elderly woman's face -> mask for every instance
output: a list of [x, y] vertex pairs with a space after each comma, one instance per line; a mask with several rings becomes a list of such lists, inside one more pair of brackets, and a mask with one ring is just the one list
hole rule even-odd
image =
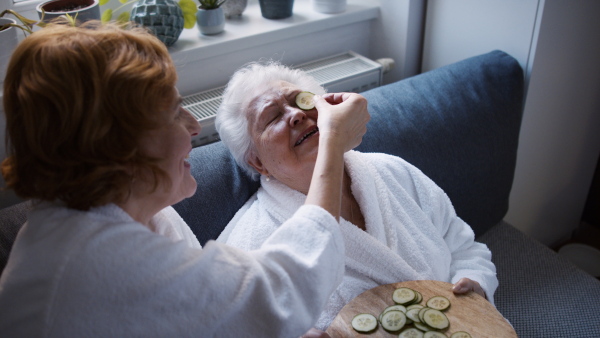
[[250, 134], [255, 146], [255, 153], [250, 156], [249, 163], [260, 173], [267, 176], [272, 176], [294, 189], [307, 193], [315, 163], [318, 149], [319, 135], [317, 124], [318, 114], [316, 109], [306, 111], [299, 109], [295, 103], [295, 97], [303, 89], [282, 80], [274, 83], [255, 97], [251, 99], [247, 113]]
[[165, 112], [165, 122], [160, 128], [150, 131], [147, 136], [142, 140], [141, 149], [146, 154], [159, 159], [158, 165], [168, 176], [172, 184], [167, 190], [160, 186], [154, 195], [160, 204], [171, 205], [193, 195], [196, 190], [196, 182], [190, 171], [190, 165], [186, 160], [192, 150], [191, 137], [199, 133], [201, 128], [197, 121], [188, 111], [181, 107], [181, 97], [176, 89], [174, 88], [175, 93], [173, 101]]

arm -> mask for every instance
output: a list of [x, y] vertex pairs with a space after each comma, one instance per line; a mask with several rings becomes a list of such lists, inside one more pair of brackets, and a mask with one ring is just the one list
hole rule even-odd
[[450, 200], [438, 186], [431, 194], [430, 198], [431, 216], [434, 223], [438, 225], [452, 256], [450, 271], [451, 281], [454, 285], [453, 292], [459, 294], [473, 291], [486, 298], [493, 304], [493, 295], [498, 285], [495, 266], [491, 260], [491, 253], [485, 244], [475, 241], [474, 234], [470, 226], [457, 216]]
[[56, 284], [49, 315], [52, 330], [59, 332], [67, 328], [73, 332], [95, 332], [103, 336], [177, 336], [232, 337], [245, 336], [268, 337], [299, 337], [314, 324], [331, 292], [337, 287], [344, 273], [344, 243], [337, 223], [331, 214], [316, 206], [303, 206], [268, 239], [259, 250], [248, 252], [211, 241], [207, 243], [204, 249], [192, 248], [184, 241], [176, 242], [153, 233], [136, 223], [103, 226], [100, 234], [76, 240], [77, 248], [72, 251], [64, 266], [55, 276]]
[[415, 201], [430, 221], [432, 227], [430, 235], [441, 236], [439, 245], [445, 245], [444, 251], [450, 255], [448, 262], [450, 265], [448, 270], [450, 281], [455, 284], [453, 289], [454, 293], [464, 293], [473, 291], [485, 297], [487, 295], [488, 300], [493, 303], [493, 294], [498, 284], [495, 267], [491, 260], [491, 251], [483, 244], [475, 241], [474, 234], [470, 226], [457, 216], [454, 207], [445, 192], [433, 181], [417, 168], [400, 158], [390, 156], [393, 160], [384, 166], [388, 168], [390, 174], [400, 180], [404, 177], [402, 185], [408, 193], [412, 195]]
[[352, 149], [360, 144], [362, 137], [366, 132], [366, 124], [370, 118], [367, 108], [367, 100], [360, 95], [351, 93], [337, 93], [335, 94], [326, 94], [321, 97], [315, 95], [315, 105], [319, 113], [318, 124], [320, 137], [319, 142], [318, 155], [309, 190], [305, 204], [319, 205], [329, 212], [339, 221], [341, 206], [341, 192], [344, 167], [343, 154], [347, 151]]

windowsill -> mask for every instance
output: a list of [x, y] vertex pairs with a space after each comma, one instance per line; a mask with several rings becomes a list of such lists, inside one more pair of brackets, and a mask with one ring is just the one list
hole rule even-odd
[[194, 61], [240, 51], [247, 48], [276, 42], [282, 40], [292, 39], [298, 36], [315, 33], [358, 22], [374, 19], [379, 16], [379, 5], [362, 0], [348, 0], [346, 11], [336, 14], [324, 14], [314, 11], [310, 0], [295, 0], [292, 17], [278, 20], [271, 20], [262, 17], [259, 5], [257, 1], [250, 0], [246, 9], [239, 18], [227, 19], [224, 32], [213, 36], [206, 36], [201, 34], [197, 26], [191, 29], [184, 29], [179, 39], [169, 50], [176, 63]]
[[[271, 20], [262, 17], [258, 0], [249, 0], [247, 8], [239, 18], [226, 19], [225, 32], [211, 36], [201, 35], [197, 25], [190, 29], [184, 29], [178, 40], [169, 50], [176, 65], [184, 65], [210, 58], [228, 54], [243, 52], [245, 49], [263, 45], [274, 44], [310, 34], [314, 34], [315, 39], [319, 37], [319, 33], [349, 25], [379, 18], [379, 3], [368, 0], [348, 0], [346, 11], [335, 14], [323, 14], [313, 10], [311, 0], [295, 0], [292, 17], [278, 20]], [[33, 2], [26, 2], [17, 5], [17, 9], [27, 17], [35, 16]], [[300, 43], [305, 44], [307, 49], [312, 48], [303, 38]], [[0, 104], [2, 101], [2, 94], [0, 90]], [[179, 69], [180, 72], [185, 73], [184, 69]]]

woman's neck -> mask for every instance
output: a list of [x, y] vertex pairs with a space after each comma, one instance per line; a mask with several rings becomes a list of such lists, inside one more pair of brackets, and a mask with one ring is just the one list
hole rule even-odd
[[361, 229], [366, 231], [365, 220], [359, 205], [354, 196], [351, 189], [351, 181], [350, 177], [346, 171], [344, 171], [344, 175], [342, 189], [342, 205], [341, 216], [348, 221], [355, 225]]

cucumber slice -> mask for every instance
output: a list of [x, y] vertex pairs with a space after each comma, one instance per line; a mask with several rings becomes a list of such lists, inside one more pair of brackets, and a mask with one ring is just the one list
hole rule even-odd
[[418, 303], [422, 302], [423, 298], [422, 294], [418, 291], [415, 290], [416, 294], [417, 292], [417, 297], [415, 301], [414, 302], [414, 303]]
[[406, 305], [414, 303], [414, 301], [418, 298], [417, 293], [413, 290], [409, 288], [401, 287], [403, 288], [399, 288], [394, 291], [392, 297], [394, 302], [401, 305]]
[[423, 319], [423, 315], [426, 310], [431, 309], [427, 307], [424, 307], [420, 309], [418, 315], [419, 321], [421, 322], [425, 321]]
[[414, 308], [416, 308], [420, 309], [424, 307], [423, 305], [419, 304], [412, 304], [406, 307], [407, 311], [412, 309]]
[[468, 333], [464, 331], [459, 331], [454, 333], [453, 333], [450, 338], [471, 338], [471, 335]]
[[434, 329], [423, 323], [419, 322], [413, 322], [414, 326], [421, 331], [426, 332], [431, 331], [435, 330]]
[[409, 310], [408, 310], [406, 314], [406, 316], [414, 322], [421, 322], [420, 318], [418, 316], [420, 309], [418, 308], [413, 308]]
[[439, 330], [443, 330], [449, 328], [449, 321], [445, 314], [440, 311], [435, 309], [427, 308], [422, 316], [424, 323], [434, 329]]
[[399, 338], [423, 338], [424, 335], [423, 332], [422, 332], [415, 328], [410, 328], [403, 331], [399, 334]]
[[434, 331], [427, 331], [429, 332], [425, 332], [423, 338], [448, 338], [446, 335], [440, 332]]
[[315, 106], [313, 99], [314, 95], [313, 93], [307, 91], [303, 91], [299, 93], [298, 93], [295, 99], [296, 104], [300, 109], [305, 110], [310, 110], [314, 108]]
[[352, 320], [351, 324], [354, 330], [361, 333], [369, 333], [375, 331], [378, 325], [377, 319], [372, 314], [362, 313], [355, 316]]
[[384, 313], [391, 310], [398, 310], [404, 312], [406, 315], [407, 309], [405, 306], [397, 304], [398, 305], [393, 305], [388, 307], [384, 309], [383, 313]]
[[382, 315], [381, 322], [381, 326], [387, 331], [393, 333], [398, 331], [404, 327], [406, 323], [406, 315], [402, 311], [398, 310], [391, 310], [386, 312]]
[[440, 296], [434, 296], [429, 299], [426, 303], [427, 307], [442, 311], [447, 310], [450, 306], [450, 302], [446, 297]]

